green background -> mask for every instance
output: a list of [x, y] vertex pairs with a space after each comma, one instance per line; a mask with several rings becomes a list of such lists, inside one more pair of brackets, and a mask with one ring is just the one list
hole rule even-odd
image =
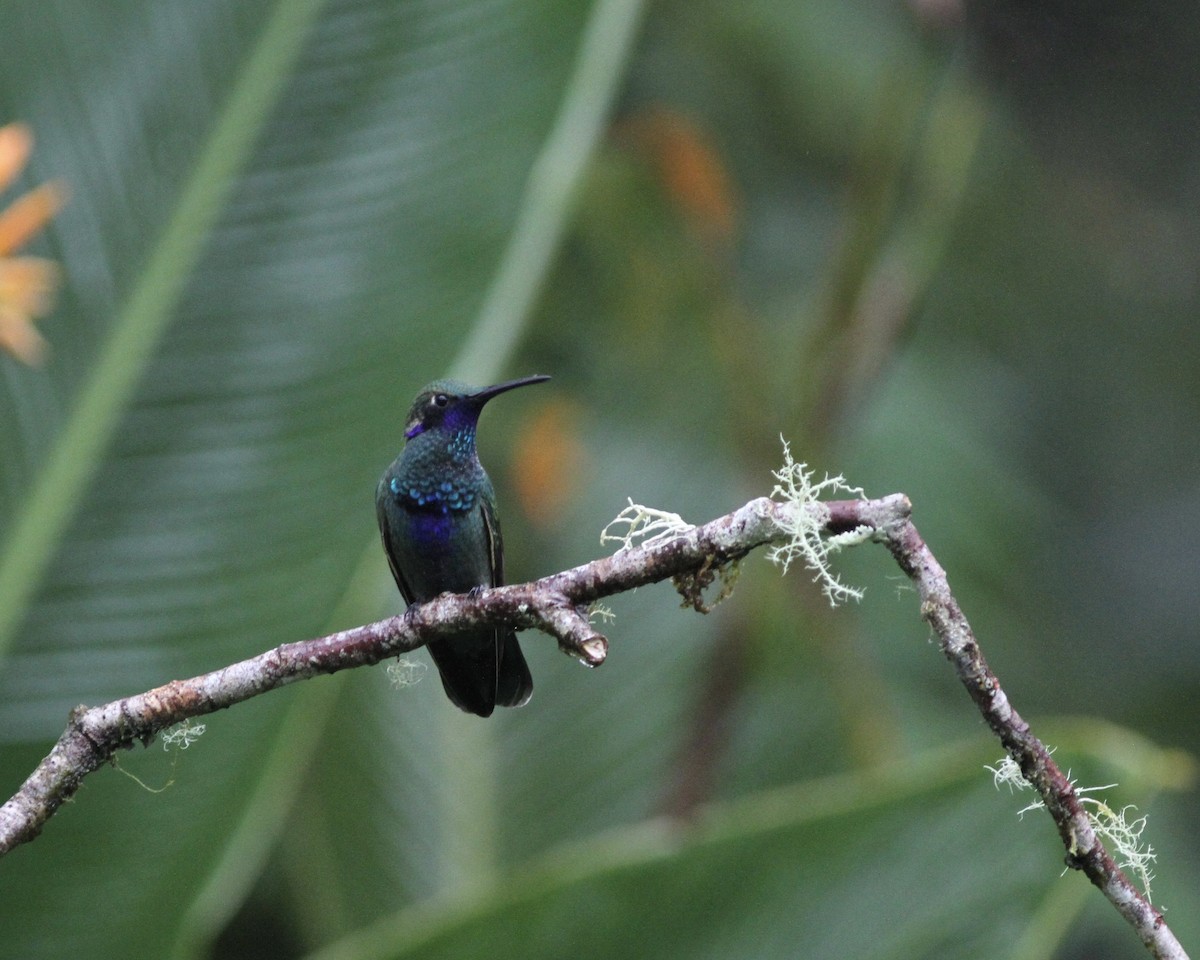
[[[631, 498], [703, 522], [770, 490], [784, 435], [798, 457], [880, 495], [903, 490], [1011, 698], [1080, 782], [1150, 817], [1145, 838], [1158, 854], [1154, 898], [1185, 945], [1200, 951], [1200, 854], [1191, 755], [1200, 752], [1197, 550], [1200, 504], [1200, 219], [1196, 218], [1199, 31], [1189, 4], [1048, 4], [626, 0], [290, 0], [252, 5], [228, 0], [16, 1], [0, 24], [0, 121], [25, 120], [38, 136], [30, 166], [0, 203], [49, 178], [69, 185], [71, 202], [31, 249], [64, 267], [58, 308], [38, 325], [53, 347], [41, 370], [0, 356], [0, 767], [7, 796], [50, 748], [68, 713], [399, 609], [374, 528], [373, 485], [399, 447], [406, 404], [425, 381], [449, 373], [480, 383], [541, 371], [555, 379], [488, 408], [480, 448], [501, 496], [511, 580], [529, 579], [601, 555], [598, 532]], [[999, 753], [919, 619], [915, 596], [878, 547], [844, 553], [838, 573], [868, 591], [862, 603], [831, 611], [804, 574], [747, 560], [733, 596], [707, 617], [681, 609], [668, 585], [613, 599], [609, 663], [587, 672], [538, 634], [523, 640], [537, 685], [531, 704], [483, 722], [457, 714], [432, 675], [398, 690], [379, 668], [299, 684], [206, 719], [207, 733], [185, 751], [138, 748], [92, 776], [38, 838], [0, 861], [0, 957], [921, 957], [1142, 957], [1138, 939], [1079, 874], [1061, 875], [1063, 853], [1048, 819], [990, 781]]]

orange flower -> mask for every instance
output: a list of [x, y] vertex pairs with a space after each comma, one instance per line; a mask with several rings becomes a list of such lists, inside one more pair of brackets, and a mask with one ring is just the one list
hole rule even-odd
[[[37, 364], [44, 355], [46, 343], [33, 326], [33, 319], [48, 312], [58, 280], [58, 265], [44, 258], [11, 256], [15, 252], [47, 224], [65, 203], [65, 188], [54, 182], [39, 186], [18, 199], [6, 210], [0, 211], [0, 348], [28, 364]], [[14, 123], [0, 128], [0, 191], [9, 186], [24, 168], [33, 145], [32, 133], [25, 124]]]

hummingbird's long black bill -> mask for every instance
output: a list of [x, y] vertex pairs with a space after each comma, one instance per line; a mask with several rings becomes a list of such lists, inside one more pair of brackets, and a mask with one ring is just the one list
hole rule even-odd
[[469, 395], [468, 399], [481, 406], [492, 398], [502, 393], [518, 387], [543, 382], [551, 379], [549, 375], [538, 374], [501, 383], [483, 388]]

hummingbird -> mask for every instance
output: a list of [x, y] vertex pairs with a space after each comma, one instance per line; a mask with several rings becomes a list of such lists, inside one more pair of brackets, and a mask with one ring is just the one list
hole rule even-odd
[[[487, 401], [511, 389], [550, 380], [547, 375], [535, 375], [480, 388], [447, 378], [427, 384], [414, 399], [406, 420], [404, 449], [383, 474], [376, 491], [376, 508], [383, 546], [396, 584], [409, 606], [426, 601], [444, 592], [460, 593], [504, 583], [502, 540], [493, 486], [475, 450], [479, 415]], [[428, 641], [426, 645], [439, 671], [447, 697], [460, 709], [486, 718], [497, 706], [522, 706], [532, 697], [532, 678], [513, 629], [505, 626], [486, 626]]]

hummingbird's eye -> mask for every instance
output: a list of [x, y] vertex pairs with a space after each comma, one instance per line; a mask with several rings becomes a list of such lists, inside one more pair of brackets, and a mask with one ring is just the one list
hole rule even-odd
[[440, 408], [446, 407], [449, 401], [448, 395], [439, 393], [434, 396], [432, 401], [434, 405]]

